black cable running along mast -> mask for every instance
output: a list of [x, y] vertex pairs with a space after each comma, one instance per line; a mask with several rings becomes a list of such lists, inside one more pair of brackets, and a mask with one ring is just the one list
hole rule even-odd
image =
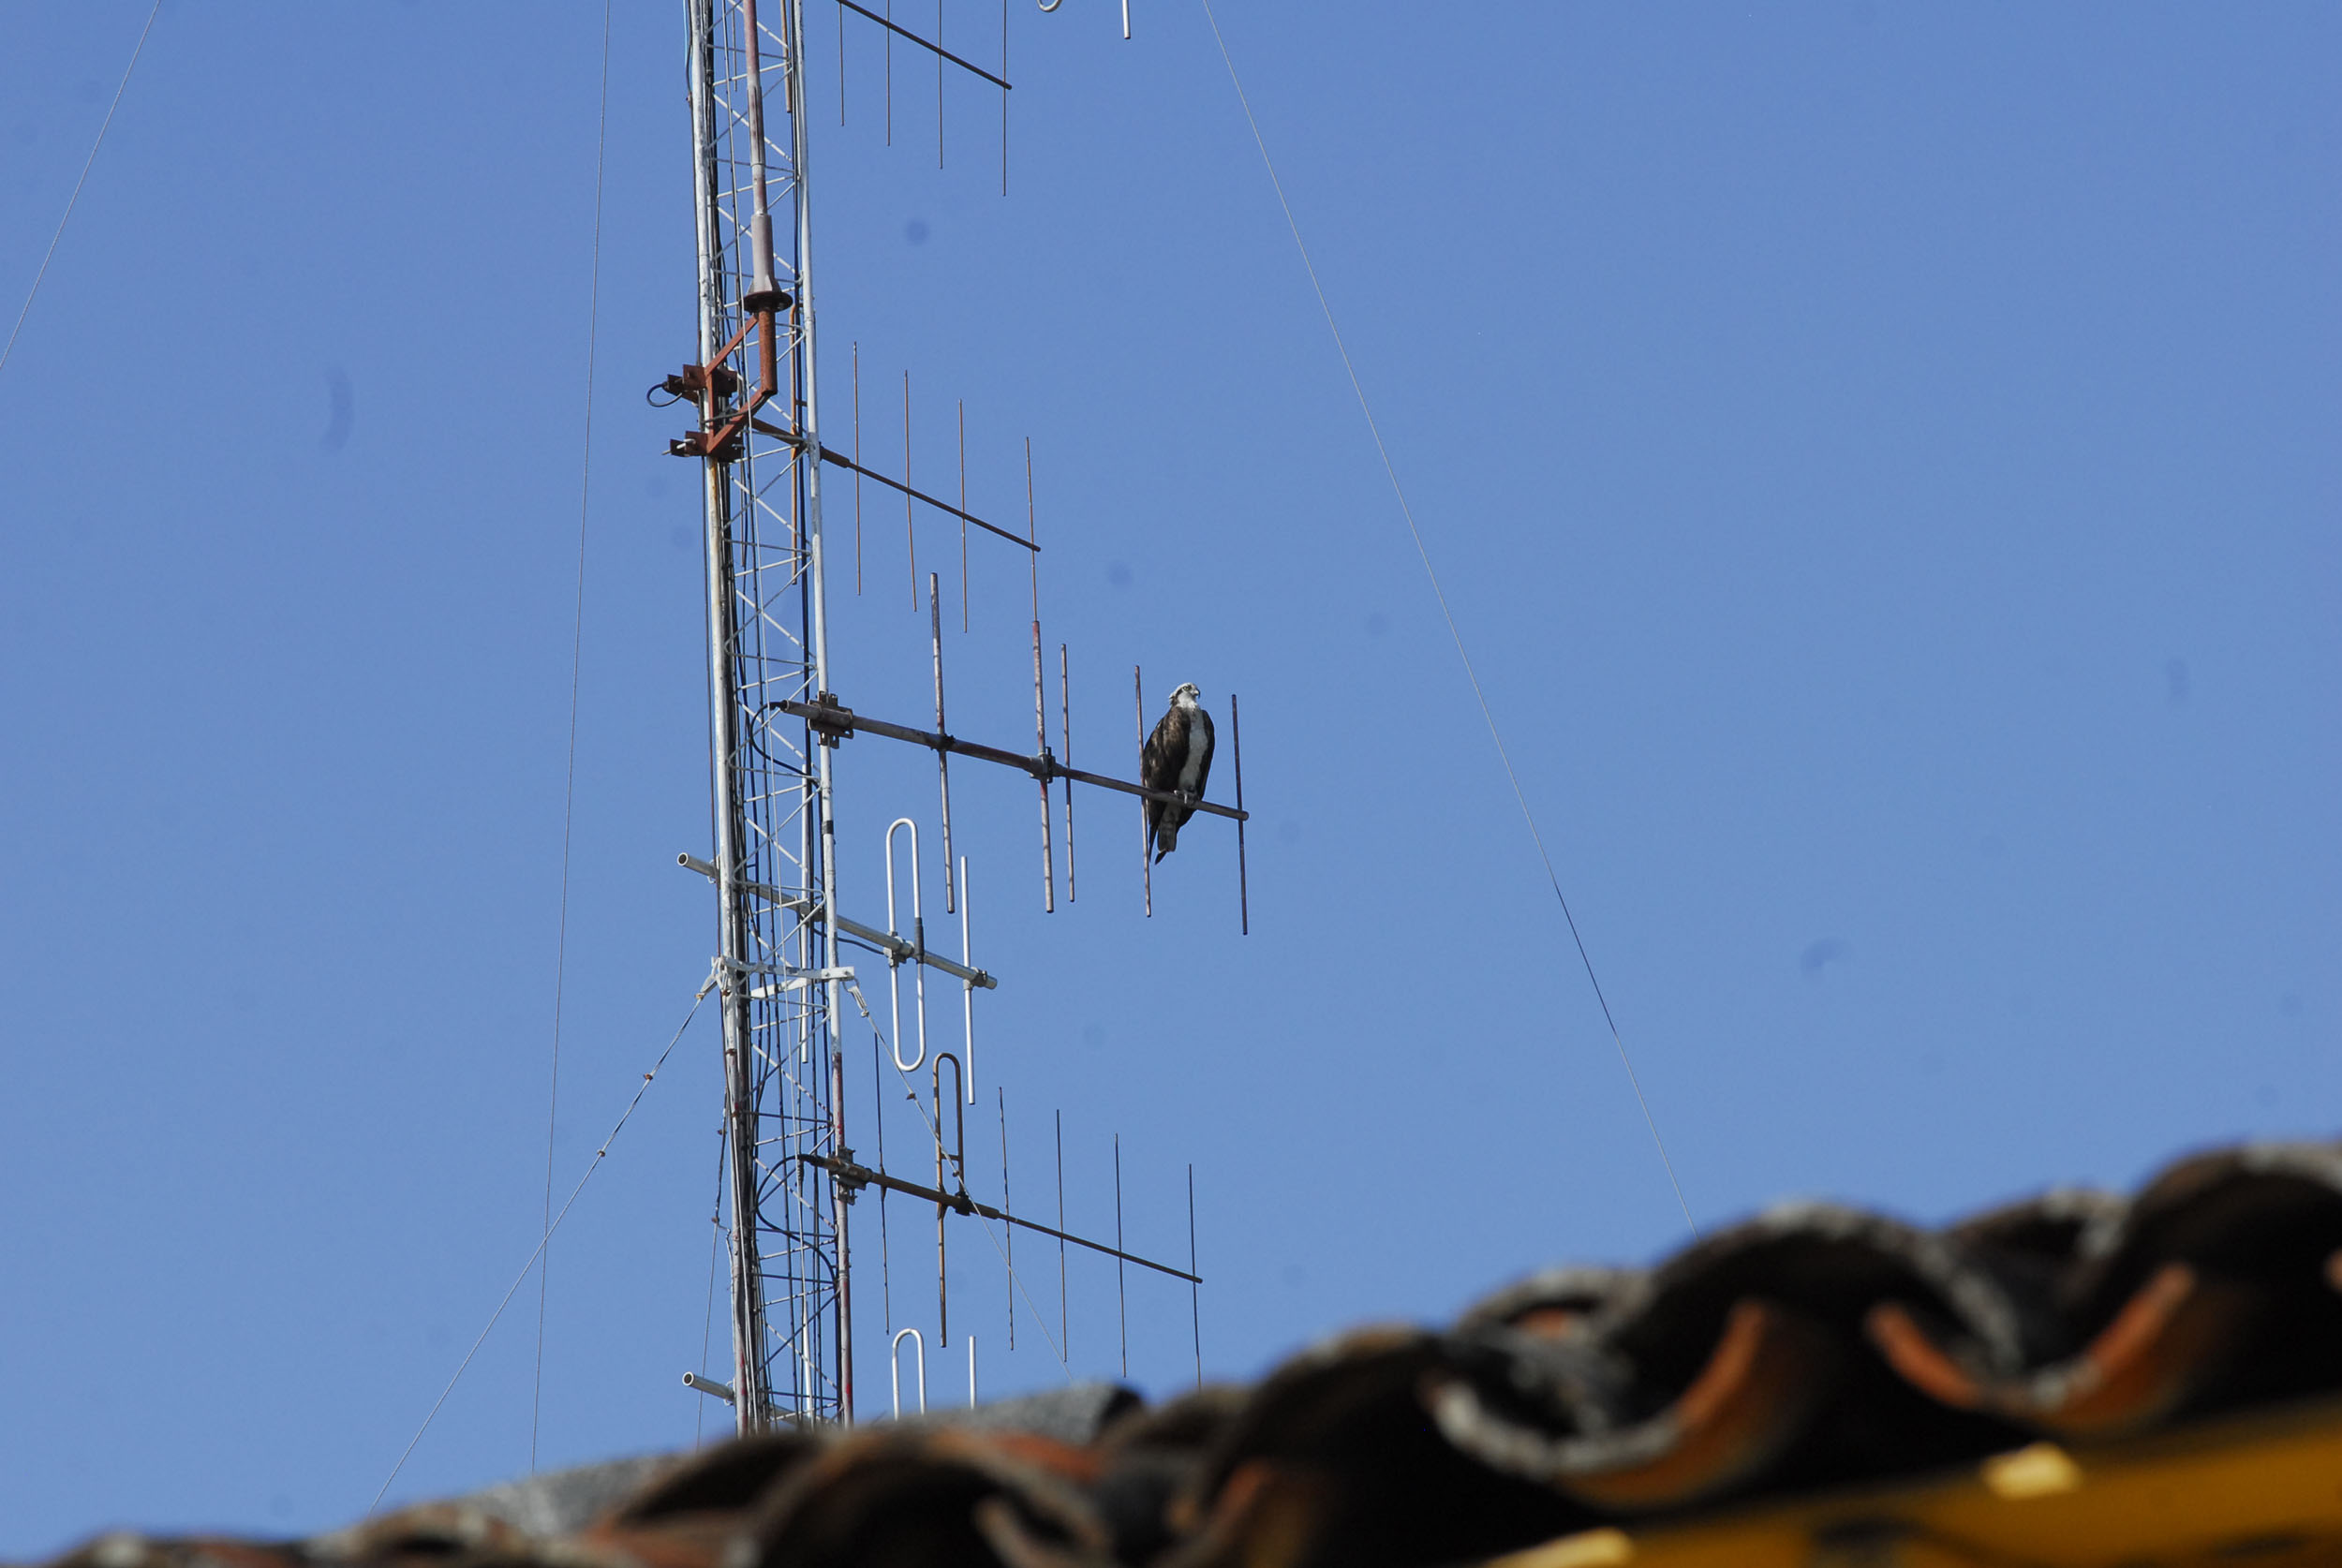
[[[725, 1127], [724, 1227], [730, 1263], [733, 1378], [687, 1373], [686, 1383], [731, 1402], [743, 1433], [782, 1422], [851, 1423], [856, 1412], [850, 1213], [864, 1191], [933, 1206], [938, 1224], [938, 1347], [949, 1330], [943, 1235], [952, 1217], [1028, 1230], [1199, 1286], [1199, 1275], [1070, 1233], [972, 1198], [958, 1129], [975, 1092], [973, 996], [997, 984], [968, 948], [967, 861], [951, 848], [949, 760], [955, 756], [1021, 770], [1040, 785], [1045, 909], [1056, 908], [1050, 783], [1064, 780], [1063, 836], [1072, 900], [1072, 784], [1084, 784], [1244, 822], [1243, 810], [1073, 767], [1050, 750], [1036, 569], [1031, 637], [1037, 736], [1032, 753], [960, 739], [945, 730], [941, 611], [931, 575], [926, 618], [934, 643], [935, 729], [926, 730], [857, 713], [837, 696], [829, 649], [822, 481], [825, 467], [851, 474], [873, 481], [1038, 559], [1030, 510], [1023, 535], [968, 510], [964, 459], [956, 506], [905, 470], [899, 481], [862, 465], [857, 406], [851, 458], [824, 444], [820, 432], [804, 57], [805, 0], [687, 0], [698, 291], [697, 358], [653, 391], [695, 409], [699, 422], [669, 449], [700, 464], [704, 523], [713, 837], [710, 855], [678, 858], [714, 882], [719, 915], [713, 980], [721, 1000]], [[921, 910], [918, 822], [901, 815], [887, 825], [886, 925], [849, 919], [838, 907], [838, 832], [878, 825], [841, 814], [833, 769], [836, 748], [857, 734], [909, 742], [937, 754], [947, 910], [960, 920], [959, 959], [930, 951]], [[864, 1036], [910, 1089], [927, 1067], [931, 1093], [912, 1096], [935, 1147], [932, 1185], [859, 1163], [850, 1144], [845, 1055]], [[887, 51], [907, 42], [1002, 93], [1001, 175], [1006, 189], [1006, 12], [1002, 9], [999, 75], [851, 0], [838, 0], [840, 23], [882, 28]], [[929, 969], [960, 984], [965, 1043], [960, 1053], [927, 1052], [926, 990]], [[853, 959], [861, 954], [884, 961], [891, 1006], [886, 1028], [870, 1016]], [[895, 890], [897, 833], [910, 829], [910, 931], [903, 931]], [[1061, 648], [1060, 706], [1070, 757], [1070, 711]], [[878, 1131], [876, 1102], [851, 1122]], [[913, 991], [908, 1020], [900, 997], [906, 969]], [[915, 1326], [893, 1329], [888, 1354]], [[947, 1113], [942, 1064], [954, 1065]]]

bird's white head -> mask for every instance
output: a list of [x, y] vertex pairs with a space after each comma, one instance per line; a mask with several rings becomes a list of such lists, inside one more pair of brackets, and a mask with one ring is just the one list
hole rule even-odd
[[1200, 697], [1200, 688], [1192, 683], [1183, 683], [1171, 693], [1170, 701], [1171, 706], [1195, 706]]

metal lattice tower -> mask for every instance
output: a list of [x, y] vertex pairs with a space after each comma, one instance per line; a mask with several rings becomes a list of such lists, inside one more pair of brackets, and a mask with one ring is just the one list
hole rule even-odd
[[[785, 1420], [833, 1422], [852, 1418], [852, 1321], [844, 1272], [845, 1208], [829, 1173], [810, 1161], [840, 1151], [843, 1107], [836, 1025], [835, 846], [828, 749], [775, 704], [810, 700], [827, 688], [820, 482], [814, 405], [815, 367], [805, 178], [801, 0], [688, 0], [698, 262], [701, 385], [694, 388], [707, 431], [733, 430], [703, 452], [711, 710], [710, 732], [726, 1100], [726, 1177], [737, 1426], [746, 1433]], [[716, 369], [746, 337], [761, 354], [761, 380]]]
[[[1030, 515], [1023, 536], [966, 511], [964, 455], [959, 506], [912, 486], [908, 451], [900, 482], [823, 446], [818, 436], [801, 1], [735, 0], [686, 0], [698, 264], [698, 359], [661, 386], [694, 406], [699, 424], [669, 448], [701, 464], [704, 507], [714, 860], [679, 859], [717, 882], [725, 1097], [723, 1209], [730, 1247], [734, 1383], [687, 1375], [686, 1383], [733, 1403], [743, 1434], [788, 1423], [843, 1424], [855, 1418], [848, 1206], [866, 1189], [935, 1206], [938, 1348], [948, 1339], [947, 1218], [1040, 1233], [1059, 1241], [1060, 1307], [1067, 1246], [1115, 1258], [1119, 1292], [1124, 1263], [1189, 1282], [1193, 1316], [1196, 1273], [1121, 1248], [1119, 1161], [1115, 1245], [1064, 1230], [1048, 1224], [1006, 1209], [1007, 1117], [1001, 1102], [1002, 1206], [970, 1193], [960, 1102], [974, 1103], [973, 995], [997, 984], [969, 953], [964, 858], [951, 864], [949, 757], [1010, 767], [1034, 779], [1041, 793], [1044, 909], [1055, 908], [1050, 784], [1066, 782], [1067, 895], [1072, 895], [1072, 784], [1080, 783], [1237, 821], [1239, 928], [1244, 923], [1240, 749], [1236, 806], [1073, 768], [1050, 751], [1037, 574], [1031, 624], [1036, 735], [1031, 755], [943, 733], [942, 624], [930, 577], [936, 733], [857, 713], [835, 694], [828, 660], [820, 469], [835, 465], [1036, 555]], [[857, 1162], [847, 1145], [840, 1002], [856, 971], [839, 964], [840, 939], [888, 966], [891, 1037], [871, 1040], [911, 1084], [897, 988], [904, 966], [912, 969], [917, 1052], [926, 1058], [926, 971], [955, 976], [962, 993], [963, 1052], [937, 1051], [931, 1074], [935, 1186]], [[948, 890], [959, 884], [960, 962], [928, 949], [919, 910], [916, 821], [899, 818], [887, 826], [886, 928], [854, 922], [838, 910], [832, 749], [854, 733], [883, 735], [936, 753]], [[912, 826], [912, 935], [897, 930], [895, 832]], [[848, 4], [887, 31], [1008, 92], [1010, 82], [880, 15]], [[954, 1144], [946, 1149], [942, 1065], [954, 1064]], [[1071, 717], [1060, 645], [1060, 716], [1070, 757]], [[925, 1409], [925, 1341], [914, 1337], [920, 1408]], [[967, 1337], [970, 1400], [976, 1398], [974, 1338]], [[876, 1101], [861, 1113], [883, 1147]]]

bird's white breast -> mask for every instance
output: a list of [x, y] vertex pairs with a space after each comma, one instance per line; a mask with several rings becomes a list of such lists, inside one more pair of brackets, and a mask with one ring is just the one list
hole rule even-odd
[[1186, 742], [1178, 786], [1180, 791], [1193, 794], [1198, 791], [1197, 779], [1203, 759], [1203, 749], [1196, 715], [1192, 712], [1187, 716]]

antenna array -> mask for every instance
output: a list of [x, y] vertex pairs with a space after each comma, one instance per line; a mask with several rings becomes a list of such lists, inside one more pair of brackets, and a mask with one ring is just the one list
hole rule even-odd
[[[929, 731], [857, 713], [835, 695], [829, 658], [821, 474], [829, 466], [854, 475], [857, 587], [861, 481], [873, 481], [928, 507], [1038, 556], [1030, 518], [1023, 536], [969, 512], [963, 468], [957, 506], [912, 484], [908, 450], [900, 481], [865, 466], [859, 437], [859, 373], [852, 457], [823, 445], [819, 430], [807, 154], [803, 1], [687, 0], [699, 298], [698, 359], [656, 389], [694, 407], [700, 422], [669, 449], [701, 464], [705, 529], [713, 856], [678, 858], [716, 885], [725, 1097], [724, 1176], [734, 1379], [687, 1374], [686, 1384], [732, 1402], [743, 1433], [788, 1423], [850, 1423], [855, 1412], [850, 1214], [859, 1193], [894, 1194], [935, 1206], [940, 1349], [948, 1332], [946, 1220], [956, 1216], [1055, 1238], [1061, 1260], [1071, 1245], [1196, 1284], [1189, 1178], [1191, 1263], [1185, 1270], [1127, 1251], [1120, 1241], [1119, 1146], [1116, 1146], [1116, 1243], [1074, 1235], [1063, 1223], [1061, 1136], [1058, 1224], [1042, 1224], [1007, 1207], [1006, 1102], [1001, 1098], [1003, 1204], [980, 1204], [968, 1191], [963, 1115], [975, 1101], [973, 995], [997, 984], [968, 949], [967, 862], [953, 850], [950, 760], [956, 756], [1026, 772], [1040, 790], [1044, 908], [1057, 906], [1050, 786], [1063, 780], [1067, 899], [1073, 897], [1073, 784], [1081, 783], [1238, 823], [1240, 911], [1243, 808], [1196, 796], [1073, 768], [1067, 650], [1058, 650], [1062, 758], [1051, 751], [1036, 569], [1030, 629], [1036, 734], [1032, 753], [960, 739], [947, 730], [939, 581], [927, 577], [936, 728]], [[834, 753], [855, 734], [899, 740], [935, 752], [947, 908], [962, 925], [959, 960], [929, 951], [919, 897], [918, 824], [902, 817], [887, 828], [887, 925], [852, 921], [838, 907]], [[933, 1091], [920, 1107], [934, 1146], [933, 1185], [886, 1171], [878, 1100], [869, 1108], [880, 1164], [864, 1165], [847, 1142], [844, 1009], [869, 1013], [852, 957], [867, 953], [888, 965], [891, 1035], [874, 1045], [909, 1086], [926, 1066]], [[965, 1031], [961, 1053], [926, 1051], [926, 986], [929, 969], [959, 983]], [[851, 0], [839, 7], [881, 24], [889, 52], [899, 38], [1007, 91], [1005, 11], [999, 76]], [[911, 829], [911, 932], [901, 930], [896, 886], [896, 833]], [[912, 1337], [925, 1408], [925, 1339], [912, 1327], [895, 1332], [888, 1294], [888, 1356]], [[973, 1337], [968, 1336], [970, 1398], [977, 1388]], [[905, 968], [914, 995], [908, 1021], [900, 998]]]
[[[762, 25], [756, 0], [689, 0], [689, 74], [699, 291], [699, 361], [667, 386], [700, 406], [702, 427], [675, 447], [703, 460], [719, 982], [722, 1008], [734, 1394], [743, 1430], [759, 1429], [774, 1411], [809, 1421], [838, 1421], [852, 1408], [852, 1319], [844, 1195], [807, 1156], [828, 1157], [839, 1148], [843, 1096], [835, 1025], [841, 999], [836, 927], [818, 917], [834, 905], [835, 836], [829, 755], [772, 705], [826, 689], [826, 635], [803, 115], [798, 112], [803, 7], [780, 0], [780, 34]], [[783, 79], [781, 137], [767, 133], [765, 79], [777, 70]], [[728, 362], [753, 339], [755, 384]]]

